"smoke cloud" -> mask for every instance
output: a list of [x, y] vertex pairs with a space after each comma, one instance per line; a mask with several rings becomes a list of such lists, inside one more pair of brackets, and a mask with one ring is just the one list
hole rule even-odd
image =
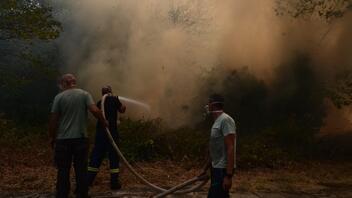
[[342, 19], [329, 24], [322, 20], [301, 20], [277, 15], [274, 10], [276, 6], [276, 0], [225, 0], [220, 2], [213, 0], [106, 0], [102, 1], [90, 0], [62, 0], [53, 2], [59, 19], [63, 24], [64, 30], [58, 42], [64, 58], [65, 71], [76, 72], [82, 87], [88, 90], [98, 99], [101, 86], [109, 84], [113, 87], [115, 94], [140, 100], [150, 105], [152, 110], [150, 117], [162, 117], [169, 125], [177, 127], [186, 124], [190, 124], [201, 117], [192, 113], [192, 109], [202, 105], [206, 100], [198, 97], [205, 80], [215, 71], [221, 69], [237, 69], [245, 66], [260, 79], [269, 84], [275, 76], [274, 69], [291, 58], [298, 52], [308, 53], [316, 66], [314, 69], [322, 79], [332, 80], [336, 71], [348, 66], [352, 62], [351, 49], [351, 15], [347, 15]]

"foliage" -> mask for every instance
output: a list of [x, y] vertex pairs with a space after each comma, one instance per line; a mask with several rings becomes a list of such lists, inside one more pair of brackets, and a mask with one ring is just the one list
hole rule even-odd
[[15, 122], [10, 120], [4, 119], [0, 117], [0, 145], [4, 148], [30, 148], [35, 144], [37, 144], [43, 140], [43, 137], [47, 137], [46, 134], [46, 127], [40, 126], [26, 126], [20, 125]]
[[[325, 159], [334, 160], [339, 159], [346, 160], [352, 152], [352, 148], [348, 140], [343, 136], [334, 139], [328, 138], [307, 138], [304, 128], [293, 121], [290, 123], [281, 123], [274, 127], [270, 127], [265, 129], [259, 133], [249, 135], [239, 134], [237, 144], [237, 164], [240, 169], [258, 167], [275, 168], [287, 165], [297, 160], [306, 159], [304, 160]], [[120, 126], [119, 124], [120, 139], [119, 146], [126, 157], [130, 162], [161, 160], [171, 160], [185, 164], [197, 162], [203, 162], [207, 156], [207, 152], [209, 136], [209, 129], [203, 128], [199, 126], [195, 128], [191, 128], [169, 129], [164, 127], [160, 119], [154, 120], [140, 120], [134, 121], [130, 119], [122, 119]], [[20, 125], [10, 120], [0, 119], [0, 145], [4, 148], [14, 148], [23, 149], [30, 148], [36, 145], [47, 146], [47, 135], [46, 133], [47, 125], [36, 126]], [[94, 123], [90, 123], [89, 132], [89, 137], [94, 137], [95, 129]]]
[[291, 154], [281, 148], [277, 143], [277, 138], [275, 137], [276, 131], [271, 131], [267, 130], [267, 132], [250, 136], [241, 137], [238, 139], [237, 154], [238, 155], [237, 160], [237, 164], [239, 168], [265, 167], [270, 168], [274, 168], [288, 163], [293, 159]]
[[[317, 18], [322, 19], [329, 23], [336, 19], [341, 18], [348, 12], [350, 12], [352, 8], [352, 0], [299, 0], [295, 1], [283, 0], [277, 0], [275, 10], [278, 15], [287, 15], [291, 16], [295, 18], [301, 18], [306, 19]], [[345, 70], [341, 71], [336, 75], [335, 82], [329, 82], [326, 88], [327, 97], [331, 99], [335, 105], [339, 108], [350, 105], [352, 102], [352, 87], [351, 78], [352, 80], [351, 70]], [[327, 35], [332, 29], [332, 24], [323, 35], [320, 41], [321, 43]]]
[[22, 122], [31, 123], [45, 122], [49, 110], [49, 104], [57, 90], [55, 83], [58, 73], [56, 65], [58, 62], [57, 50], [52, 42], [48, 42], [58, 37], [61, 30], [61, 24], [53, 18], [51, 8], [36, 0], [5, 0], [0, 2], [0, 86], [0, 113], [5, 113], [6, 117]]
[[207, 156], [207, 152], [209, 136], [208, 130], [204, 130], [201, 128], [196, 128], [182, 127], [184, 128], [166, 130], [158, 137], [156, 141], [158, 144], [158, 151], [163, 158], [180, 161], [191, 161], [195, 159], [200, 160], [204, 160]]
[[[347, 71], [337, 74], [335, 83], [329, 87], [319, 80], [309, 59], [306, 55], [298, 55], [290, 61], [277, 67], [274, 74], [273, 82], [269, 84], [257, 78], [245, 67], [235, 70], [216, 70], [210, 71], [211, 75], [207, 75], [204, 93], [218, 92], [223, 93], [226, 103], [225, 108], [227, 113], [235, 118], [238, 129], [238, 144], [239, 165], [243, 167], [261, 166], [274, 167], [281, 164], [285, 161], [303, 156], [307, 156], [319, 150], [325, 153], [328, 149], [317, 148], [315, 137], [322, 125], [325, 114], [324, 99], [329, 96], [337, 106], [348, 105], [352, 103], [352, 71]], [[11, 0], [5, 0], [0, 2], [0, 51], [2, 55], [0, 59], [0, 113], [15, 121], [0, 120], [0, 143], [4, 142], [26, 144], [36, 135], [43, 137], [43, 128], [39, 129], [22, 125], [26, 123], [33, 125], [37, 122], [41, 127], [46, 120], [51, 100], [57, 91], [55, 79], [58, 74], [57, 65], [61, 59], [57, 55], [57, 49], [48, 43], [44, 43], [35, 39], [50, 40], [57, 38], [61, 30], [61, 25], [53, 19], [50, 8], [43, 5], [34, 0], [21, 1]], [[121, 139], [120, 145], [127, 158], [131, 161], [161, 159], [172, 159], [178, 161], [201, 159], [205, 157], [209, 135], [210, 123], [200, 123], [195, 127], [185, 127], [177, 129], [166, 128], [159, 119], [155, 120], [139, 120], [123, 119], [119, 128]], [[344, 0], [327, 1], [315, 0], [283, 1], [278, 1], [278, 14], [289, 14], [294, 17], [308, 17], [316, 14], [327, 20], [343, 16], [351, 6], [351, 2]], [[170, 11], [169, 16], [172, 23], [190, 27], [198, 20], [189, 19], [190, 11], [182, 7], [177, 7]], [[22, 41], [32, 40], [31, 44]]]
[[50, 7], [45, 6], [36, 0], [2, 0], [0, 4], [0, 40], [22, 39], [26, 40], [35, 39], [50, 40], [54, 39], [58, 37], [62, 29], [61, 24], [53, 18]]
[[128, 159], [134, 161], [144, 160], [161, 159], [183, 160], [202, 159], [206, 157], [206, 151], [208, 134], [203, 131], [189, 128], [171, 129], [162, 126], [162, 123], [160, 119], [152, 120], [143, 120], [133, 121], [130, 119], [123, 119], [119, 127], [120, 135], [120, 144], [123, 151]]
[[276, 72], [277, 77], [271, 90], [270, 109], [270, 115], [273, 119], [269, 126], [275, 126], [275, 123], [281, 123], [295, 121], [299, 125], [311, 132], [311, 135], [316, 134], [319, 130], [323, 123], [323, 120], [325, 116], [325, 109], [324, 100], [326, 96], [325, 91], [325, 86], [314, 70], [314, 67], [307, 56], [303, 55], [298, 55], [298, 56], [286, 64], [279, 67]]
[[[16, 120], [20, 122], [33, 124], [38, 123], [45, 122], [49, 111], [49, 104], [54, 96], [57, 92], [56, 81], [56, 77], [59, 73], [54, 65], [56, 59], [50, 56], [42, 56], [30, 52], [22, 54], [17, 58], [11, 56], [8, 61], [3, 57], [0, 61], [0, 92], [2, 93], [0, 96], [0, 112], [5, 113], [6, 117]], [[51, 50], [39, 50], [38, 53], [44, 52], [50, 54]], [[17, 48], [13, 48], [14, 52]]]
[[329, 97], [338, 108], [340, 108], [343, 106], [347, 106], [351, 104], [352, 104], [352, 70], [345, 70], [338, 73], [335, 78], [335, 82], [327, 89], [327, 93]]
[[[276, 164], [280, 164], [283, 159], [290, 159], [302, 156], [309, 156], [314, 150], [312, 142], [322, 126], [325, 115], [325, 110], [324, 99], [327, 97], [325, 84], [321, 81], [310, 60], [306, 55], [297, 55], [296, 57], [277, 67], [274, 72], [273, 78], [270, 83], [265, 82], [259, 79], [255, 76], [245, 67], [236, 70], [228, 71], [213, 71], [213, 75], [207, 80], [208, 93], [218, 92], [223, 94], [225, 98], [225, 111], [236, 120], [239, 144], [239, 153], [241, 164], [247, 164], [248, 166], [261, 164], [265, 166], [273, 166]], [[218, 76], [225, 76], [220, 82]]]
[[302, 18], [317, 17], [325, 19], [326, 21], [330, 21], [336, 18], [339, 18], [345, 15], [346, 12], [352, 8], [352, 0], [298, 0], [294, 1], [286, 0], [276, 0], [277, 7], [275, 10], [278, 15], [285, 15], [287, 14], [295, 18]]
[[223, 80], [222, 85], [224, 96], [226, 101], [225, 106], [226, 111], [233, 116], [237, 123], [238, 127], [238, 131], [244, 131], [247, 133], [256, 133], [267, 125], [266, 116], [268, 108], [268, 90], [263, 81], [258, 80], [254, 75], [250, 73], [246, 67], [237, 71], [233, 71]]
[[133, 121], [130, 119], [126, 119], [121, 121], [122, 124], [119, 127], [120, 139], [120, 143], [122, 150], [125, 154], [128, 159], [133, 161], [140, 160], [149, 160], [157, 156], [157, 153], [155, 152], [156, 142], [155, 144], [156, 136], [161, 130], [160, 125], [160, 120], [148, 120], [150, 121], [143, 120]]

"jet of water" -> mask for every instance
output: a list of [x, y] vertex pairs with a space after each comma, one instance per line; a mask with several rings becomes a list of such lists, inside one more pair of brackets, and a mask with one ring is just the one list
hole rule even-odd
[[120, 96], [119, 95], [119, 100], [124, 102], [133, 104], [143, 108], [149, 112], [150, 112], [150, 106], [142, 102], [132, 99]]

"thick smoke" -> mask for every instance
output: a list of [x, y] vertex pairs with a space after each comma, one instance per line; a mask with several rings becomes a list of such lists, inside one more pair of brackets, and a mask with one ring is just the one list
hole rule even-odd
[[202, 105], [207, 100], [198, 98], [201, 87], [205, 85], [204, 81], [215, 71], [221, 69], [237, 69], [245, 66], [260, 79], [270, 85], [276, 67], [294, 57], [298, 52], [309, 54], [316, 66], [314, 69], [322, 79], [332, 80], [337, 70], [347, 66], [352, 62], [350, 54], [352, 48], [347, 39], [351, 32], [351, 16], [347, 15], [341, 20], [329, 24], [322, 20], [298, 20], [285, 16], [278, 16], [274, 11], [276, 4], [276, 0], [227, 0], [219, 2], [214, 0], [106, 0], [102, 1], [90, 0], [63, 0], [55, 2], [55, 7], [58, 11], [58, 17], [63, 24], [64, 30], [59, 40], [65, 61], [65, 71], [75, 72], [78, 76], [83, 87], [93, 93], [98, 99], [101, 85], [111, 84], [116, 94], [141, 100], [152, 106], [151, 117], [162, 117], [170, 126], [178, 126], [191, 123], [202, 115], [194, 115], [192, 109]]

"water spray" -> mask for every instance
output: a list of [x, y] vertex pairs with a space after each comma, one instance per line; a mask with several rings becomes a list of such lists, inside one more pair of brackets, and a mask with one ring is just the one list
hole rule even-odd
[[[111, 135], [111, 133], [108, 127], [105, 127], [106, 131], [109, 140], [115, 150], [129, 170], [132, 173], [140, 180], [146, 185], [159, 192], [160, 193], [154, 196], [155, 198], [159, 198], [164, 197], [172, 193], [176, 193], [181, 194], [189, 193], [195, 191], [199, 189], [207, 183], [209, 179], [208, 175], [204, 174], [201, 174], [180, 184], [173, 187], [169, 189], [165, 189], [158, 186], [152, 183], [147, 180], [134, 169], [124, 156], [120, 149], [119, 148], [116, 144]], [[122, 97], [118, 97], [124, 101], [127, 101], [149, 109], [150, 109], [148, 105], [145, 104], [132, 99]], [[105, 94], [102, 98], [102, 113], [105, 120], [105, 100], [108, 95], [109, 97], [109, 94]], [[195, 183], [197, 182], [200, 181], [200, 183], [191, 187], [187, 189], [184, 189], [185, 187]], [[205, 165], [205, 166], [202, 173], [206, 172], [209, 167]]]
[[118, 97], [120, 101], [124, 101], [124, 102], [133, 104], [138, 106], [141, 107], [149, 112], [150, 112], [150, 106], [142, 102], [132, 99], [125, 97], [120, 96]]

